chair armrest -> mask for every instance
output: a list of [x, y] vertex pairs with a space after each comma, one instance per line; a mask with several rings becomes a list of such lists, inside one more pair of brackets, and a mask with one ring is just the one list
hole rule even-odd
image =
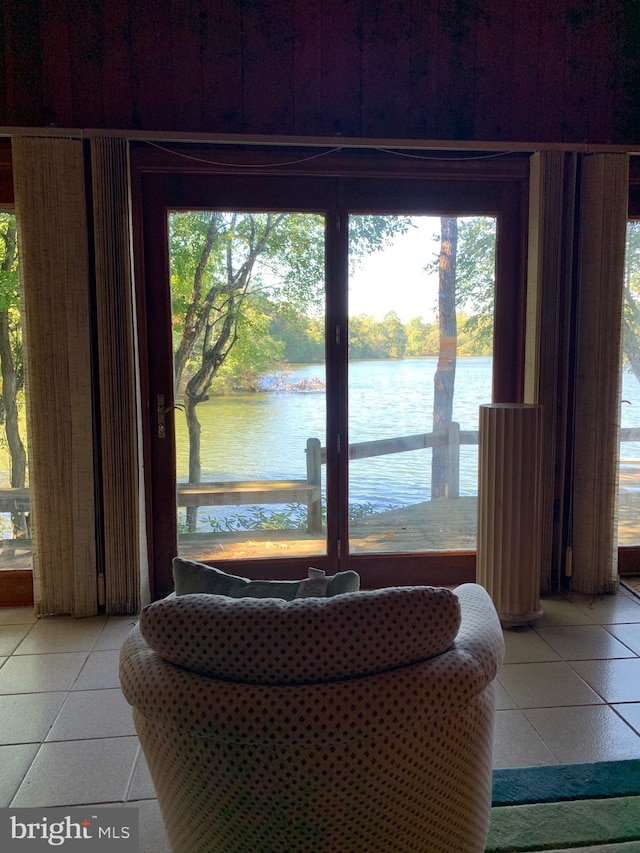
[[493, 680], [503, 662], [505, 650], [503, 633], [496, 609], [487, 591], [480, 584], [469, 583], [459, 586], [454, 592], [459, 598], [461, 609], [461, 623], [455, 643], [455, 648], [461, 651], [465, 651], [479, 662], [485, 672], [488, 681]]

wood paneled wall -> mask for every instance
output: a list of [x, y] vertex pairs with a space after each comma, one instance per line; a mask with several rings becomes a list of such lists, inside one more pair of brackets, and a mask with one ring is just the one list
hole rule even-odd
[[130, 129], [189, 132], [480, 140], [503, 142], [640, 143], [640, 0], [338, 0], [11, 0], [0, 5], [0, 125]]

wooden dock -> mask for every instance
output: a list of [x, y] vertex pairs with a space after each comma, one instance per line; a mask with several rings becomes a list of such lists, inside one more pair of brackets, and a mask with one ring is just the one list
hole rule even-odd
[[[354, 521], [350, 527], [350, 548], [355, 553], [449, 551], [474, 549], [476, 540], [477, 512], [477, 497], [462, 497], [456, 500], [439, 499], [379, 513]], [[193, 559], [212, 560], [317, 555], [325, 552], [325, 538], [310, 536], [307, 531], [254, 530], [241, 532], [208, 534], [182, 534], [179, 538], [179, 549], [182, 556]]]

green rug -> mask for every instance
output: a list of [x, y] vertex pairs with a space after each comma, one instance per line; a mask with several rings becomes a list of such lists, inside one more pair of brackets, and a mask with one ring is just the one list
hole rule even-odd
[[609, 853], [640, 853], [640, 760], [502, 770], [494, 771], [492, 817], [486, 853], [527, 853], [534, 851], [579, 850], [585, 847]]

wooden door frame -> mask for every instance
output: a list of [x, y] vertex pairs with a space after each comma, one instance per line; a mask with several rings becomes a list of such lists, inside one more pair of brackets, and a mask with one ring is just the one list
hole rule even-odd
[[[477, 215], [481, 213], [499, 216], [497, 279], [501, 299], [496, 299], [495, 333], [497, 359], [504, 367], [494, 378], [493, 401], [521, 402], [524, 370], [524, 337], [529, 157], [525, 155], [472, 159], [451, 157], [399, 158], [384, 152], [338, 151], [319, 156], [316, 150], [204, 148], [179, 144], [171, 151], [135, 144], [131, 151], [135, 262], [138, 299], [145, 468], [146, 472], [147, 529], [153, 598], [161, 597], [172, 590], [170, 557], [178, 552], [175, 525], [154, 525], [154, 513], [175, 511], [175, 482], [166, 483], [159, 471], [175, 470], [175, 450], [170, 423], [169, 437], [161, 451], [154, 447], [154, 396], [157, 392], [153, 361], [171, 354], [170, 329], [157, 329], [158, 304], [148, 282], [168, 280], [166, 209], [209, 207], [223, 208], [231, 193], [237, 193], [230, 207], [258, 210], [269, 208], [336, 215], [348, 208], [349, 212]], [[329, 530], [328, 556], [312, 558], [313, 564], [330, 572], [341, 568], [344, 560], [366, 577], [366, 586], [377, 586], [414, 583], [455, 584], [475, 579], [475, 551], [343, 555], [339, 560], [332, 552], [333, 530]], [[272, 560], [225, 561], [220, 566], [256, 578], [273, 576]], [[327, 492], [338, 495], [342, 526], [346, 524], [346, 478], [327, 466]], [[294, 579], [306, 573], [311, 557], [279, 560], [277, 577]], [[328, 325], [346, 323], [346, 308], [338, 293], [327, 293]], [[336, 424], [328, 423], [327, 444], [330, 450], [333, 431], [346, 435], [345, 409], [328, 402], [329, 416], [337, 418]], [[328, 347], [327, 381], [335, 383], [347, 360]], [[334, 255], [328, 252], [329, 282], [339, 282], [347, 243]], [[301, 184], [314, 189], [314, 203], [296, 204], [291, 201]], [[174, 405], [172, 386], [163, 389], [168, 407]]]

